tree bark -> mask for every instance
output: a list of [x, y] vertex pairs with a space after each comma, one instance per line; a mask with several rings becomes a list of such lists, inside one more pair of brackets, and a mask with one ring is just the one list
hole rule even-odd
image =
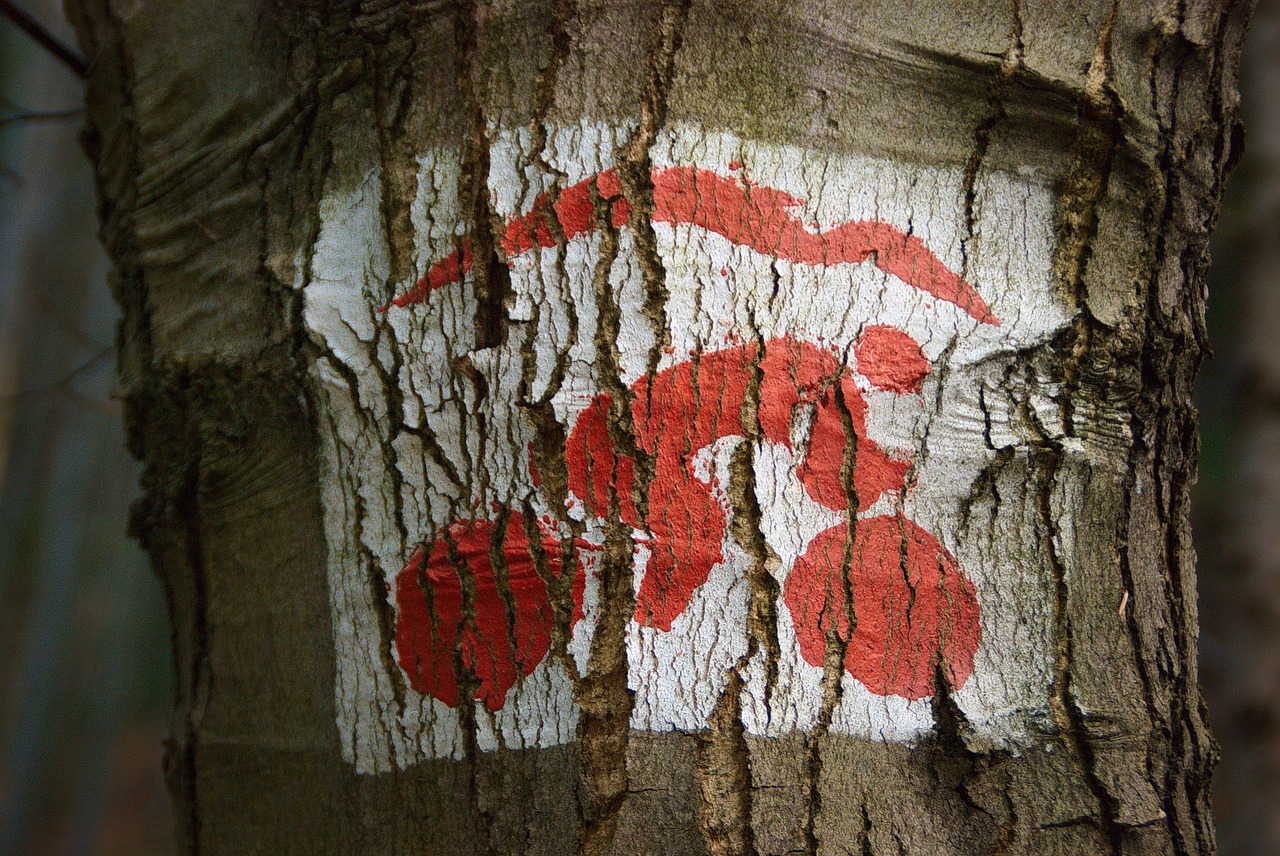
[[147, 494], [133, 521], [170, 593], [178, 685], [168, 763], [182, 853], [1206, 853], [1214, 850], [1207, 781], [1214, 754], [1197, 686], [1195, 575], [1186, 511], [1197, 446], [1190, 388], [1203, 348], [1205, 244], [1238, 142], [1236, 67], [1250, 4], [906, 5], [791, 3], [136, 3], [83, 0], [68, 4], [92, 64], [86, 145], [98, 171], [104, 232], [122, 308], [120, 381]]

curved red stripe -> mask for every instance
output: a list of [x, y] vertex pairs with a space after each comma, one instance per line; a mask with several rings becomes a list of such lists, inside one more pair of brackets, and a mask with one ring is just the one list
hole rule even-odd
[[960, 307], [981, 323], [1000, 324], [976, 290], [947, 267], [920, 239], [882, 221], [852, 221], [816, 233], [790, 211], [803, 202], [784, 191], [757, 185], [694, 167], [678, 167], [654, 171], [655, 221], [686, 223], [720, 234], [737, 244], [777, 258], [808, 265], [830, 265], [861, 262], [873, 257], [878, 268], [917, 288]]
[[[692, 167], [654, 169], [654, 221], [697, 226], [766, 255], [806, 265], [832, 265], [873, 260], [878, 268], [929, 294], [958, 306], [979, 322], [996, 325], [1000, 323], [976, 289], [949, 268], [918, 238], [880, 220], [849, 221], [824, 231], [814, 231], [791, 211], [803, 202], [787, 192]], [[595, 197], [610, 205], [610, 218], [615, 228], [628, 223], [631, 207], [623, 197], [615, 170], [609, 169], [560, 191], [553, 203], [547, 194], [539, 195], [530, 211], [508, 221], [498, 242], [510, 260], [536, 247], [552, 248], [558, 242], [548, 226], [549, 207], [568, 241], [595, 229]], [[465, 240], [461, 248], [435, 263], [414, 287], [393, 299], [392, 305], [401, 307], [425, 300], [427, 293], [459, 280], [471, 269], [471, 243]]]

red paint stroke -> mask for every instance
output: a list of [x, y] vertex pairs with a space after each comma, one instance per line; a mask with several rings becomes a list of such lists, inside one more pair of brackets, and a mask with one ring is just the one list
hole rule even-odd
[[[812, 266], [858, 263], [871, 259], [876, 266], [912, 286], [954, 304], [980, 322], [995, 325], [1000, 323], [977, 291], [943, 263], [920, 239], [878, 219], [853, 221], [816, 231], [792, 212], [804, 201], [783, 191], [687, 165], [653, 170], [654, 222], [692, 225], [723, 236], [733, 243], [779, 259]], [[530, 211], [508, 221], [498, 242], [509, 262], [536, 247], [551, 248], [558, 243], [549, 225], [551, 211], [567, 242], [586, 234], [596, 228], [595, 202], [608, 206], [610, 224], [616, 228], [627, 224], [631, 211], [613, 168], [564, 189], [557, 195], [540, 194]], [[434, 264], [412, 288], [391, 300], [391, 305], [402, 307], [425, 300], [427, 293], [459, 280], [472, 266], [470, 239], [464, 239], [460, 248]]]
[[[950, 688], [959, 689], [971, 674], [980, 636], [978, 599], [971, 581], [957, 569], [955, 559], [931, 534], [901, 515], [858, 519], [851, 545], [845, 523], [818, 533], [785, 580], [784, 601], [790, 611], [804, 660], [820, 669], [824, 665], [828, 631], [834, 626], [837, 637], [848, 643], [844, 666], [875, 695], [898, 695], [913, 700], [933, 695], [936, 671], [940, 668]], [[847, 567], [856, 625], [851, 639], [841, 570]]]
[[906, 283], [960, 307], [981, 323], [1000, 324], [976, 290], [947, 267], [920, 239], [882, 221], [851, 221], [824, 231], [813, 231], [789, 210], [804, 203], [786, 192], [691, 167], [676, 167], [653, 171], [655, 221], [693, 224], [764, 254], [806, 265], [823, 266], [863, 262], [872, 257], [876, 266]]
[[[893, 458], [865, 434], [865, 403], [848, 367], [830, 350], [786, 336], [761, 344], [747, 343], [700, 355], [636, 382], [631, 388], [633, 439], [619, 448], [608, 428], [615, 399], [600, 393], [579, 416], [565, 444], [569, 486], [595, 517], [616, 517], [648, 534], [651, 555], [638, 592], [634, 620], [667, 632], [722, 556], [729, 512], [716, 497], [715, 472], [704, 482], [695, 471], [695, 455], [722, 438], [753, 434], [743, 423], [751, 380], [759, 378], [758, 405], [754, 411], [763, 440], [791, 448], [792, 423], [804, 417], [810, 431], [796, 473], [809, 496], [830, 509], [847, 511], [851, 497], [842, 474], [847, 448], [855, 451], [852, 490], [859, 511], [866, 511], [887, 491], [903, 489], [909, 462]], [[952, 688], [960, 688], [970, 676], [980, 635], [975, 588], [935, 537], [904, 516], [859, 519], [846, 557], [847, 523], [819, 532], [787, 577], [783, 597], [796, 629], [802, 657], [817, 668], [824, 663], [828, 629], [848, 641], [845, 668], [875, 693], [917, 699], [931, 694], [939, 667]], [[397, 578], [396, 656], [415, 690], [456, 706], [459, 694], [453, 659], [457, 645], [465, 668], [480, 681], [474, 696], [496, 711], [519, 678], [530, 674], [549, 652], [552, 616], [546, 585], [537, 570], [520, 514], [512, 512], [501, 547], [516, 608], [510, 617], [498, 591], [491, 556], [496, 546], [496, 525], [490, 520], [459, 520], [415, 552]], [[913, 366], [920, 346], [905, 333], [870, 330], [858, 347], [881, 349], [877, 358]], [[633, 450], [651, 456], [654, 466], [644, 520], [640, 519]], [[558, 578], [563, 554], [550, 517], [538, 521], [544, 558]], [[475, 580], [475, 618], [464, 623], [459, 563]], [[849, 640], [842, 569], [847, 567], [855, 606], [856, 630]], [[574, 622], [581, 619], [585, 573], [580, 563], [573, 583]], [[905, 386], [920, 370], [887, 372]], [[870, 355], [860, 361], [860, 370], [879, 371]], [[577, 541], [578, 549], [595, 550], [598, 546]]]
[[[557, 245], [557, 240], [549, 226], [549, 222], [558, 223], [566, 241], [572, 241], [595, 229], [595, 203], [593, 195], [609, 207], [611, 224], [616, 228], [628, 223], [631, 207], [621, 195], [621, 187], [614, 170], [610, 169], [563, 189], [554, 199], [548, 194], [539, 195], [530, 211], [507, 222], [498, 242], [509, 262], [536, 247], [549, 248]], [[464, 238], [461, 248], [435, 263], [413, 288], [393, 299], [391, 305], [401, 307], [424, 301], [428, 293], [461, 280], [462, 276], [470, 271], [472, 263], [472, 246], [469, 238]]]
[[635, 461], [610, 438], [607, 416], [614, 403], [611, 395], [598, 395], [578, 419], [565, 448], [570, 488], [598, 518], [616, 514], [630, 526], [647, 531], [651, 553], [637, 597], [635, 621], [667, 631], [715, 566], [722, 560], [727, 511], [716, 498], [713, 485], [696, 477], [694, 455], [721, 438], [751, 434], [742, 423], [749, 381], [757, 370], [760, 377], [758, 417], [765, 439], [791, 448], [791, 423], [808, 406], [815, 408], [809, 440], [798, 474], [807, 492], [819, 503], [840, 511], [847, 508], [849, 497], [840, 474], [846, 447], [845, 412], [857, 438], [853, 485], [860, 511], [869, 508], [885, 491], [902, 488], [909, 462], [892, 459], [865, 432], [865, 404], [848, 368], [829, 351], [799, 340], [781, 337], [766, 343], [757, 366], [757, 346], [753, 343], [704, 354], [696, 361], [683, 362], [633, 384], [631, 412], [637, 450], [653, 457], [654, 472], [647, 493], [647, 514], [642, 522], [636, 507]]
[[434, 264], [422, 278], [409, 290], [395, 297], [388, 306], [379, 307], [379, 311], [385, 311], [391, 306], [402, 307], [425, 300], [428, 293], [460, 281], [464, 275], [470, 272], [473, 262], [471, 243], [470, 238], [463, 238], [460, 243], [460, 249], [449, 254]]
[[[828, 349], [789, 337], [747, 344], [735, 342], [721, 351], [699, 354], [631, 385], [629, 414], [608, 394], [598, 394], [579, 416], [565, 444], [569, 486], [596, 518], [614, 517], [647, 534], [650, 557], [638, 592], [634, 619], [667, 632], [723, 555], [729, 510], [718, 496], [715, 473], [699, 479], [695, 456], [719, 439], [756, 434], [743, 418], [755, 418], [764, 440], [792, 448], [791, 428], [799, 417], [809, 421], [796, 473], [809, 497], [834, 511], [866, 511], [887, 491], [903, 490], [909, 462], [892, 457], [866, 434], [864, 400], [849, 368]], [[938, 668], [956, 688], [970, 676], [980, 633], [973, 585], [934, 536], [901, 515], [859, 520], [846, 557], [847, 523], [831, 527], [815, 537], [787, 579], [784, 594], [807, 662], [822, 667], [829, 628], [848, 639], [842, 570], [847, 566], [857, 620], [844, 665], [874, 693], [917, 699], [931, 693]], [[460, 520], [415, 552], [397, 578], [396, 656], [414, 688], [456, 707], [459, 694], [453, 661], [455, 644], [479, 684], [474, 696], [496, 711], [518, 679], [531, 673], [548, 654], [552, 621], [547, 588], [536, 568], [520, 515], [512, 512], [501, 546], [491, 520]], [[688, 166], [654, 170], [654, 221], [694, 226], [771, 257], [814, 266], [870, 261], [908, 284], [956, 305], [984, 324], [1000, 324], [975, 289], [944, 265], [919, 239], [880, 221], [853, 221], [819, 231], [792, 213], [802, 201], [782, 191]], [[525, 253], [589, 234], [605, 211], [612, 227], [626, 226], [632, 210], [612, 169], [556, 193], [539, 196], [530, 212], [508, 221], [497, 241], [509, 262]], [[859, 371], [876, 389], [918, 394], [932, 366], [914, 338], [885, 324], [868, 327], [855, 346]], [[391, 302], [399, 308], [425, 299], [429, 292], [461, 280], [473, 265], [471, 241], [464, 238], [455, 252], [436, 263], [414, 287]], [[505, 558], [516, 610], [510, 616], [499, 594], [490, 554], [497, 548]], [[542, 551], [557, 578], [561, 572], [562, 551], [550, 520], [543, 520]], [[475, 616], [463, 621], [460, 563], [475, 580]], [[653, 462], [653, 476], [641, 503], [633, 456], [640, 452]], [[580, 564], [574, 581], [575, 621], [581, 618], [585, 575]], [[635, 435], [618, 439], [608, 427], [628, 415]], [[747, 406], [748, 391], [758, 378], [758, 401], [753, 413]], [[851, 481], [842, 476], [849, 448], [855, 453]], [[535, 487], [541, 484], [531, 449], [530, 467]]]
[[931, 369], [931, 364], [916, 341], [907, 333], [887, 325], [873, 325], [865, 330], [855, 346], [858, 373], [864, 376], [878, 389], [900, 393], [918, 393]]
[[[538, 572], [521, 514], [513, 512], [507, 517], [505, 535], [499, 546], [494, 520], [456, 521], [430, 543], [417, 548], [396, 578], [397, 616], [395, 638], [396, 657], [414, 689], [456, 708], [460, 700], [453, 658], [459, 640], [464, 669], [480, 681], [474, 695], [491, 710], [501, 709], [507, 692], [519, 678], [530, 674], [549, 652], [554, 618], [546, 583]], [[496, 548], [504, 558], [514, 609], [510, 616], [498, 588], [491, 553]], [[462, 612], [462, 581], [457, 569], [464, 565], [475, 582], [474, 620], [465, 621]], [[558, 578], [562, 567], [561, 545], [557, 538], [545, 532], [540, 544], [550, 571]], [[585, 579], [580, 571], [574, 579], [575, 623], [581, 616]]]

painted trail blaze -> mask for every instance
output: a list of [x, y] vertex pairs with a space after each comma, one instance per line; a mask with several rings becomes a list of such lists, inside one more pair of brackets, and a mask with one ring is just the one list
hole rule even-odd
[[[871, 259], [878, 268], [936, 297], [957, 305], [979, 322], [1000, 324], [979, 293], [950, 269], [920, 239], [884, 222], [857, 220], [817, 232], [792, 212], [803, 201], [786, 192], [690, 166], [654, 170], [654, 222], [693, 225], [775, 258], [812, 266], [860, 263]], [[554, 200], [540, 195], [528, 213], [509, 221], [499, 242], [509, 260], [538, 247], [551, 248], [558, 244], [547, 218], [553, 217], [568, 242], [595, 229], [592, 190], [607, 203], [613, 228], [627, 225], [631, 211], [612, 168], [562, 190]], [[472, 268], [471, 243], [464, 239], [461, 248], [435, 263], [413, 288], [391, 300], [397, 308], [423, 301], [429, 292], [458, 281]]]
[[[916, 700], [932, 694], [936, 675], [958, 690], [971, 675], [980, 639], [979, 608], [974, 585], [936, 537], [899, 512], [871, 513], [883, 496], [906, 493], [910, 459], [886, 450], [868, 435], [863, 387], [836, 350], [786, 334], [767, 340], [698, 352], [630, 385], [632, 440], [621, 449], [609, 432], [610, 395], [594, 395], [569, 429], [565, 450], [569, 490], [593, 519], [605, 518], [615, 507], [647, 556], [633, 618], [636, 625], [667, 633], [723, 560], [731, 509], [712, 458], [720, 441], [754, 435], [796, 459], [795, 475], [808, 499], [844, 519], [816, 533], [795, 561], [782, 592], [804, 662], [821, 669], [831, 631], [846, 645], [845, 669], [874, 694]], [[563, 574], [560, 534], [549, 521], [538, 521], [540, 537], [531, 543], [522, 515], [507, 511], [504, 535], [490, 519], [457, 520], [415, 551], [397, 577], [395, 654], [414, 689], [454, 707], [460, 703], [459, 678], [475, 685], [474, 697], [496, 712], [511, 688], [549, 655], [553, 619], [546, 578]], [[801, 201], [785, 192], [691, 166], [654, 170], [654, 222], [689, 225], [766, 256], [810, 267], [873, 262], [876, 267], [986, 325], [1000, 324], [977, 291], [942, 263], [918, 238], [880, 221], [852, 221], [821, 231], [792, 213]], [[595, 229], [595, 198], [603, 201], [612, 227], [626, 226], [632, 212], [611, 169], [550, 196], [539, 196], [530, 211], [508, 222], [498, 242], [509, 261], [532, 250], [583, 237]], [[932, 366], [913, 336], [890, 325], [865, 326], [853, 349], [862, 385], [898, 395], [918, 394]], [[466, 239], [387, 309], [425, 302], [432, 291], [462, 280], [473, 264]], [[625, 449], [633, 448], [653, 462], [642, 515], [635, 505], [636, 465]], [[573, 588], [579, 617], [586, 568], [578, 554]], [[758, 421], [750, 432], [741, 423], [746, 411]]]
[[[326, 190], [302, 296], [313, 361], [334, 659], [335, 718], [344, 756], [361, 774], [403, 769], [425, 760], [571, 744], [591, 717], [597, 668], [627, 682], [630, 730], [687, 733], [707, 728], [734, 679], [744, 733], [770, 739], [814, 732], [872, 741], [915, 742], [938, 727], [931, 697], [942, 684], [967, 722], [966, 741], [1016, 752], [1034, 742], [1054, 713], [1049, 704], [1057, 671], [1054, 585], [1044, 575], [1045, 544], [1016, 501], [1044, 428], [1073, 435], [1070, 415], [1026, 398], [1053, 387], [1035, 359], [1076, 317], [1053, 289], [1054, 191], [1043, 174], [983, 169], [974, 181], [957, 165], [919, 163], [744, 137], [729, 131], [673, 121], [651, 142], [652, 207], [628, 199], [616, 161], [635, 128], [587, 119], [548, 127], [545, 141], [521, 127], [493, 127], [485, 183], [494, 220], [486, 259], [468, 237], [467, 158], [455, 141], [423, 144], [411, 201], [393, 192], [359, 149], [341, 155], [361, 183]], [[481, 269], [498, 275], [506, 323], [493, 325], [493, 289], [480, 293]], [[410, 234], [388, 235], [388, 207], [407, 203]], [[398, 266], [412, 257], [423, 275], [400, 280]], [[1081, 490], [1075, 470], [1062, 468], [1061, 489]], [[758, 644], [762, 606], [775, 644]], [[598, 629], [620, 631], [603, 657]]]

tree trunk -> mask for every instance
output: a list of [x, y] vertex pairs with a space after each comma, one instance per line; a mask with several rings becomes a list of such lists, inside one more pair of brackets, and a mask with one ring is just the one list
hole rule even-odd
[[1214, 850], [1207, 781], [1214, 752], [1197, 690], [1195, 581], [1186, 510], [1197, 445], [1190, 387], [1201, 353], [1205, 244], [1237, 138], [1235, 80], [1248, 4], [1021, 6], [788, 3], [134, 3], [81, 0], [70, 5], [92, 66], [87, 144], [99, 171], [104, 231], [123, 308], [121, 382], [147, 494], [133, 521], [170, 593], [178, 685], [168, 765], [183, 853], [1205, 853]]

